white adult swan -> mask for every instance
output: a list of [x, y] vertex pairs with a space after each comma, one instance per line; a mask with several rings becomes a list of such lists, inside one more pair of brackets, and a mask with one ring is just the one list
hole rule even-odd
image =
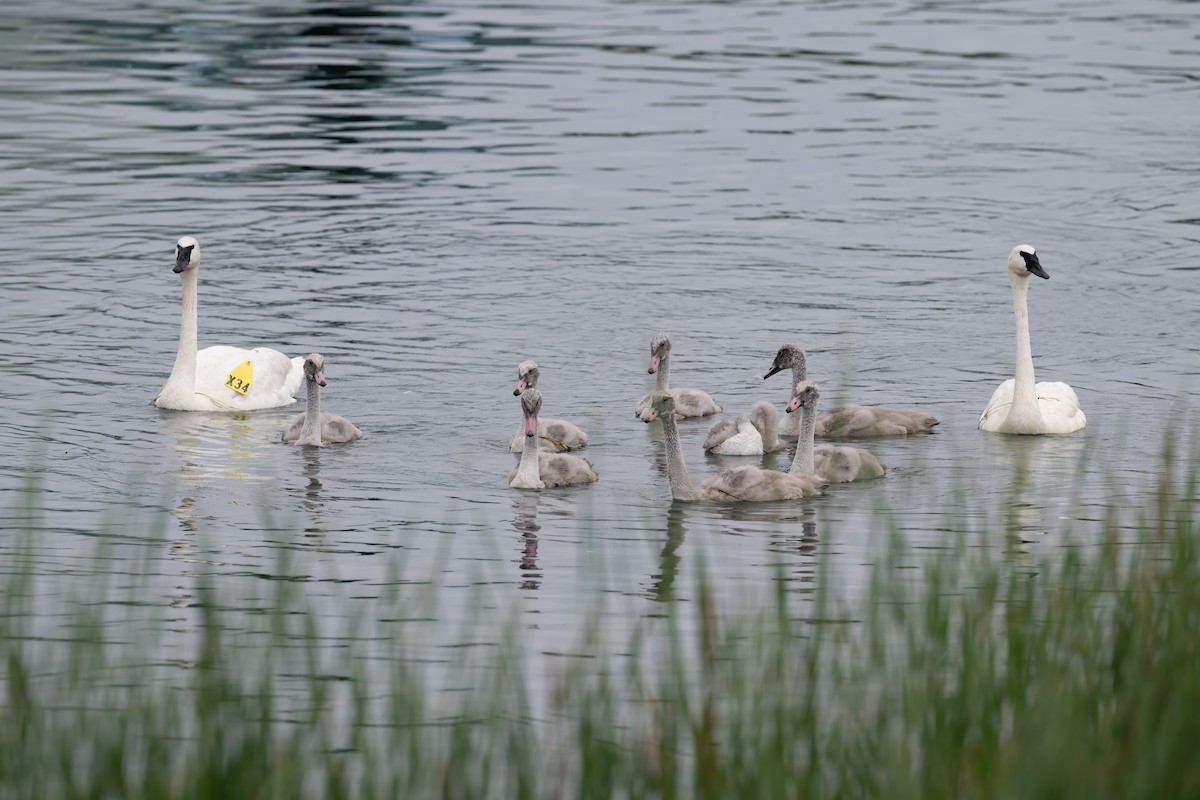
[[553, 453], [539, 449], [538, 416], [542, 401], [541, 393], [536, 388], [527, 388], [521, 394], [521, 402], [524, 418], [524, 428], [525, 444], [518, 465], [509, 474], [509, 486], [513, 488], [538, 489], [589, 483], [597, 480], [598, 476], [588, 461], [580, 457], [564, 453]]
[[[879, 406], [845, 405], [817, 414], [815, 435], [819, 437], [856, 438], [883, 436], [903, 436], [930, 431], [941, 422], [925, 412], [912, 409], [901, 409]], [[787, 343], [780, 347], [770, 369], [763, 375], [765, 379], [785, 369], [792, 369], [792, 387], [806, 379], [806, 354], [797, 344]], [[779, 436], [794, 437], [799, 434], [800, 420], [792, 416], [784, 419], [779, 430]]]
[[766, 470], [756, 466], [746, 465], [727, 470], [705, 481], [697, 487], [693, 487], [688, 476], [679, 441], [674, 395], [668, 392], [655, 391], [651, 393], [650, 407], [644, 421], [662, 420], [664, 434], [668, 477], [673, 498], [680, 501], [705, 500], [715, 502], [745, 502], [790, 500], [814, 495], [826, 482], [815, 476], [800, 474], [798, 462], [794, 461], [790, 472]]
[[[556, 452], [572, 451], [586, 447], [588, 440], [587, 434], [577, 426], [565, 420], [550, 418], [539, 418], [537, 435], [541, 440], [540, 449]], [[513, 395], [519, 397], [526, 388], [536, 388], [540, 377], [540, 371], [537, 363], [531, 360], [527, 360], [518, 365], [518, 377]], [[514, 434], [510, 442], [510, 452], [521, 453], [525, 445], [525, 436], [523, 427]]]
[[798, 474], [818, 477], [829, 482], [848, 482], [880, 478], [887, 470], [870, 451], [860, 448], [826, 444], [814, 446], [819, 387], [811, 381], [803, 380], [796, 385], [786, 410], [789, 414], [800, 409], [801, 427], [794, 464], [799, 464]]
[[182, 314], [178, 350], [172, 372], [153, 403], [160, 408], [189, 411], [246, 410], [270, 408], [292, 404], [303, 377], [303, 358], [290, 358], [274, 349], [258, 348], [250, 350], [225, 346], [211, 346], [197, 352], [197, 289], [200, 249], [197, 239], [184, 235], [177, 242], [174, 272], [179, 274], [182, 288]]
[[302, 445], [321, 446], [327, 444], [351, 442], [363, 438], [362, 430], [341, 415], [320, 411], [320, 387], [326, 386], [323, 355], [313, 352], [303, 359], [303, 369], [307, 390], [307, 411], [297, 416], [290, 428], [282, 434], [283, 441]]
[[1046, 279], [1050, 278], [1040, 264], [1034, 247], [1022, 244], [1011, 251], [1007, 264], [1016, 321], [1015, 379], [1007, 379], [996, 389], [979, 419], [979, 428], [984, 431], [1017, 434], [1065, 434], [1083, 429], [1087, 423], [1075, 392], [1068, 384], [1061, 382], [1035, 382], [1028, 322], [1027, 292], [1031, 274]]
[[652, 336], [650, 349], [651, 355], [648, 374], [656, 374], [656, 385], [653, 391], [643, 396], [635, 406], [634, 415], [645, 421], [650, 408], [651, 397], [656, 392], [670, 392], [675, 398], [675, 412], [678, 419], [700, 417], [719, 413], [722, 409], [707, 392], [693, 388], [669, 388], [669, 364], [671, 345], [667, 333], [659, 332]]
[[774, 406], [768, 401], [759, 401], [745, 414], [732, 421], [724, 420], [715, 423], [710, 429], [702, 446], [706, 452], [723, 455], [760, 455], [784, 449], [784, 444], [778, 437], [778, 414]]

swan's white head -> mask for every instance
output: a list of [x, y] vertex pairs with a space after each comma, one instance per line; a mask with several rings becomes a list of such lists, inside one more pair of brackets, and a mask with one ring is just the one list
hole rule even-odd
[[1027, 278], [1031, 275], [1035, 275], [1044, 279], [1049, 279], [1049, 276], [1041, 266], [1033, 246], [1022, 244], [1014, 248], [1010, 254], [1008, 261], [1008, 268], [1011, 273], [1019, 277]]
[[175, 256], [176, 262], [173, 271], [177, 274], [196, 268], [200, 264], [201, 255], [198, 241], [193, 237], [185, 235], [178, 239], [175, 250]]
[[318, 353], [312, 353], [305, 357], [303, 367], [306, 380], [314, 382], [323, 387], [326, 383], [324, 372], [324, 360], [322, 355]]
[[806, 372], [806, 354], [798, 345], [791, 343], [785, 343], [778, 350], [771, 367], [764, 375], [764, 380], [785, 369], [800, 368], [802, 374]]
[[671, 346], [667, 334], [663, 332], [658, 332], [653, 335], [650, 346], [651, 357], [648, 372], [650, 375], [656, 373], [660, 366], [662, 360], [666, 358], [669, 354]]
[[643, 421], [647, 423], [659, 418], [666, 418], [675, 414], [675, 398], [668, 392], [655, 391], [650, 394], [650, 407], [643, 418]]
[[527, 388], [520, 395], [522, 408], [525, 419], [525, 436], [530, 437], [537, 435], [537, 417], [542, 404], [542, 396], [537, 388]]
[[518, 367], [518, 377], [515, 388], [513, 392], [513, 396], [519, 396], [528, 388], [536, 388], [540, 373], [537, 363], [531, 360], [527, 360], [520, 363]]
[[819, 390], [817, 384], [811, 381], [805, 380], [795, 385], [791, 399], [786, 409], [786, 413], [790, 413], [800, 408], [806, 408], [815, 405], [819, 397]]

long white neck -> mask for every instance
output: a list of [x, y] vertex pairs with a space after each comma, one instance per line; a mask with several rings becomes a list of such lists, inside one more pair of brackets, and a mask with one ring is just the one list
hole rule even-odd
[[764, 443], [764, 447], [769, 448], [775, 447], [778, 442], [778, 433], [779, 429], [778, 418], [778, 414], [774, 406], [768, 403], [762, 406], [761, 414], [759, 416], [763, 427], [760, 432]]
[[317, 382], [306, 377], [305, 381], [307, 385], [307, 401], [304, 422], [297, 444], [318, 446], [322, 445], [321, 434], [320, 389]]
[[1027, 297], [1030, 278], [1019, 276], [1010, 272], [1016, 329], [1015, 382], [1012, 406], [1009, 413], [1009, 418], [1041, 421], [1041, 413], [1038, 405], [1029, 329]]
[[[544, 483], [540, 477], [540, 463], [538, 454], [539, 444], [539, 437], [526, 435], [517, 471], [510, 485], [519, 488], [544, 488]], [[534, 430], [538, 429], [535, 417], [534, 422]]]
[[678, 433], [678, 429], [674, 413], [670, 413], [660, 417], [663, 425], [668, 476], [672, 495], [675, 500], [697, 500], [698, 496], [690, 482], [682, 454]]
[[656, 390], [662, 392], [669, 391], [669, 361], [670, 355], [668, 351], [660, 360], [656, 375]]
[[795, 455], [789, 474], [807, 476], [815, 475], [814, 456], [814, 444], [817, 401], [805, 405], [801, 410], [802, 417]]
[[168, 387], [179, 392], [190, 394], [195, 393], [197, 354], [198, 270], [194, 268], [181, 273], [182, 303], [180, 333], [176, 359], [164, 390]]

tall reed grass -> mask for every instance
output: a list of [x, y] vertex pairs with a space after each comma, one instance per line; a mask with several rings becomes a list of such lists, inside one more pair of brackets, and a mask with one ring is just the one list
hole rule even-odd
[[[695, 603], [674, 604], [664, 627], [643, 627], [620, 649], [605, 642], [596, 623], [583, 626], [576, 657], [547, 685], [530, 682], [520, 626], [512, 625], [497, 652], [464, 656], [456, 668], [476, 677], [465, 691], [437, 692], [403, 640], [387, 642], [388, 656], [368, 666], [345, 651], [340, 663], [318, 647], [320, 621], [300, 585], [278, 581], [254, 647], [232, 646], [213, 589], [198, 580], [194, 599], [203, 610], [194, 665], [157, 662], [151, 625], [134, 630], [106, 604], [78, 603], [72, 638], [47, 637], [37, 625], [38, 577], [30, 560], [7, 565], [0, 590], [0, 793], [7, 797], [255, 797], [639, 798], [962, 797], [1200, 797], [1200, 562], [1196, 463], [1167, 454], [1158, 491], [1144, 507], [1108, 507], [1097, 546], [1072, 548], [1060, 563], [1035, 571], [997, 550], [958, 546], [926, 561], [919, 581], [894, 581], [895, 570], [879, 569], [865, 606], [847, 610], [822, 591], [802, 617], [778, 580], [773, 602], [734, 613], [722, 612], [704, 587]], [[1016, 536], [1013, 519], [993, 519], [990, 526]], [[893, 557], [904, 558], [904, 542], [894, 535]], [[1136, 544], [1116, 534], [1133, 526]], [[23, 541], [36, 541], [36, 522]]]

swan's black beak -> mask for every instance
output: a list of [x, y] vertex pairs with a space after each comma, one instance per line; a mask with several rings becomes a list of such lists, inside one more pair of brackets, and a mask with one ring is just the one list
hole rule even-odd
[[783, 367], [777, 363], [773, 363], [769, 370], [763, 376], [764, 380], [781, 371]]
[[1032, 274], [1045, 279], [1049, 279], [1049, 275], [1041, 266], [1036, 253], [1028, 253], [1022, 252], [1021, 254], [1025, 262], [1028, 271]]
[[177, 245], [176, 262], [173, 272], [177, 274], [181, 273], [189, 267], [191, 255], [194, 245], [184, 247]]

